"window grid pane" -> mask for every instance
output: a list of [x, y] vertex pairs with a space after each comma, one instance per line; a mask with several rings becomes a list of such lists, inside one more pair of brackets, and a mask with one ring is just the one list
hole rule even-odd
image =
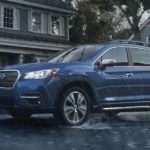
[[58, 16], [51, 16], [51, 23], [52, 21], [51, 26], [51, 31], [53, 35], [60, 35], [60, 17]]
[[3, 12], [4, 10], [3, 15], [3, 26], [6, 28], [12, 28], [15, 26], [13, 25], [14, 19], [14, 10], [11, 8], [4, 7], [4, 8]]
[[41, 14], [39, 13], [32, 13], [32, 27], [33, 31], [37, 32], [41, 32]]

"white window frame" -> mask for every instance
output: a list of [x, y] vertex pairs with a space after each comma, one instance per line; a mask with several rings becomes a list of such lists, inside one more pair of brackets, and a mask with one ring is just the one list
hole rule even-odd
[[[65, 36], [66, 35], [65, 30], [65, 17], [63, 15], [53, 14], [55, 13], [51, 14], [48, 14], [48, 34], [54, 35], [55, 36]], [[59, 17], [60, 21], [59, 24], [60, 22], [60, 27], [59, 34], [57, 35], [58, 34], [53, 34], [52, 31], [52, 16], [54, 16]]]
[[[36, 33], [47, 33], [47, 29], [45, 28], [46, 24], [45, 25], [46, 21], [46, 14], [42, 13], [44, 12], [34, 10], [30, 10], [29, 12], [28, 10], [28, 31]], [[34, 31], [33, 28], [32, 23], [33, 13], [36, 13], [41, 14], [41, 30], [39, 31]]]
[[[2, 28], [12, 30], [19, 30], [20, 28], [20, 15], [19, 8], [18, 10], [15, 6], [8, 4], [4, 5], [6, 4], [1, 4], [0, 2], [0, 28]], [[8, 8], [13, 9], [13, 18], [14, 16], [13, 21], [13, 28], [4, 27], [4, 8]]]

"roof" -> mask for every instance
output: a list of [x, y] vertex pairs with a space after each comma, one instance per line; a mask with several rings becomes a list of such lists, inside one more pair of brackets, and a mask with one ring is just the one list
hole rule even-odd
[[62, 0], [2, 0], [0, 1], [15, 3], [19, 4], [26, 5], [34, 7], [37, 7], [45, 9], [53, 10], [57, 11], [64, 12], [71, 14], [75, 13], [75, 10], [71, 4], [67, 3], [66, 3]]
[[72, 6], [68, 3], [66, 3], [61, 0], [23, 0], [25, 1], [32, 2], [45, 5], [51, 6], [64, 9], [73, 10], [74, 10]]
[[42, 35], [40, 36], [41, 37], [27, 34], [21, 34], [16, 32], [15, 34], [15, 32], [11, 33], [7, 33], [4, 31], [2, 32], [0, 32], [0, 39], [1, 37], [6, 38], [11, 38], [13, 41], [13, 39], [24, 40], [34, 41], [48, 43], [66, 44], [70, 44], [70, 42], [64, 39], [51, 38], [51, 37], [46, 36], [46, 37]]

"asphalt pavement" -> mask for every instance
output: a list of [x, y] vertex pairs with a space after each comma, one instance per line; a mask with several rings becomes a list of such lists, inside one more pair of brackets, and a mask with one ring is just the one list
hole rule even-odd
[[100, 114], [91, 114], [89, 118], [85, 124], [81, 126], [75, 127], [70, 127], [62, 126], [56, 123], [52, 116], [48, 114], [44, 115], [34, 115], [31, 119], [23, 120], [17, 120], [6, 114], [0, 116], [0, 150], [150, 150], [150, 112], [144, 113], [134, 113], [118, 114], [117, 118], [116, 116], [110, 117], [104, 117]]

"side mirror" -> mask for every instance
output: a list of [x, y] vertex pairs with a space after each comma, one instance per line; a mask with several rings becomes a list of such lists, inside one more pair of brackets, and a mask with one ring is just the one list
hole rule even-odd
[[116, 62], [116, 60], [112, 59], [105, 59], [100, 63], [101, 62], [96, 62], [94, 65], [99, 68], [104, 69], [108, 66], [113, 66]]
[[116, 61], [117, 60], [111, 59], [104, 59], [101, 64], [101, 66], [105, 66], [103, 67], [109, 66], [113, 66], [114, 63], [115, 65]]

